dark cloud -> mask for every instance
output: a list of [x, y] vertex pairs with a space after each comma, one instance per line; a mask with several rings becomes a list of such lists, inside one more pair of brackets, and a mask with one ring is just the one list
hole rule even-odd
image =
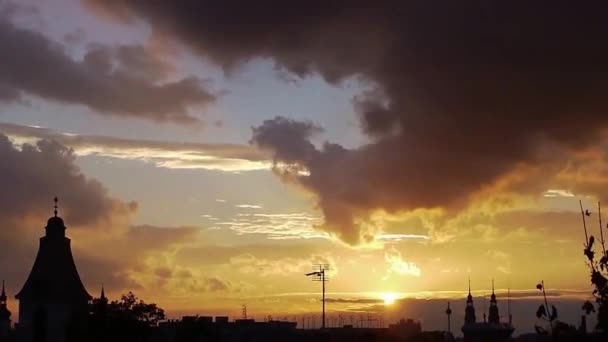
[[111, 216], [114, 210], [119, 209], [130, 211], [134, 206], [124, 205], [108, 197], [106, 189], [96, 180], [87, 179], [74, 163], [74, 156], [71, 150], [55, 142], [47, 140], [41, 140], [35, 145], [24, 144], [19, 149], [11, 143], [5, 135], [0, 134], [0, 156], [3, 166], [0, 170], [0, 183], [7, 196], [3, 196], [0, 200], [0, 217], [7, 219], [18, 219], [28, 215], [35, 215], [39, 217], [51, 216], [54, 196], [59, 196], [60, 211], [70, 224], [77, 225], [93, 224], [97, 221]]
[[215, 277], [211, 277], [209, 278], [205, 278], [204, 281], [204, 289], [209, 292], [216, 292], [225, 291], [229, 289], [230, 285], [227, 283]]
[[38, 247], [38, 238], [43, 236], [47, 218], [53, 215], [53, 195], [59, 195], [60, 214], [64, 219], [68, 228], [66, 233], [72, 240], [72, 248], [81, 277], [91, 292], [96, 294], [102, 282], [111, 291], [139, 290], [144, 287], [134, 275], [141, 269], [165, 278], [174, 276], [174, 272], [162, 266], [147, 270], [146, 257], [155, 253], [161, 253], [186, 241], [192, 241], [199, 230], [187, 227], [129, 226], [130, 219], [136, 207], [136, 203], [126, 203], [109, 196], [105, 187], [96, 180], [87, 178], [74, 163], [73, 151], [58, 143], [48, 140], [41, 140], [35, 145], [24, 144], [17, 148], [6, 136], [0, 134], [0, 159], [2, 163], [0, 170], [0, 186], [7, 195], [0, 198], [0, 221], [4, 223], [0, 233], [0, 278], [7, 280], [13, 290], [23, 283], [33, 263]]
[[18, 27], [9, 20], [8, 16], [0, 12], [0, 59], [4, 62], [0, 63], [0, 101], [18, 101], [26, 94], [34, 95], [50, 100], [71, 104], [78, 104], [86, 106], [101, 114], [141, 118], [165, 122], [191, 123], [199, 120], [187, 112], [189, 107], [210, 104], [217, 97], [206, 86], [204, 81], [193, 76], [172, 81], [164, 81], [169, 66], [142, 46], [91, 46], [80, 61], [69, 55], [63, 46], [55, 42], [38, 32]]
[[[139, 18], [148, 21], [154, 29], [176, 37], [199, 53], [229, 69], [254, 57], [273, 58], [280, 69], [302, 76], [317, 73], [333, 84], [354, 77], [365, 80], [373, 90], [354, 100], [360, 114], [362, 131], [370, 136], [371, 143], [352, 151], [331, 143], [318, 150], [309, 141], [315, 125], [276, 118], [254, 129], [253, 142], [274, 152], [276, 162], [298, 164], [282, 171], [317, 195], [326, 220], [325, 228], [350, 243], [357, 244], [368, 238], [358, 228], [357, 222], [366, 218], [370, 210], [380, 208], [393, 211], [424, 207], [460, 207], [468, 202], [471, 195], [492, 184], [519, 165], [538, 165], [554, 156], [541, 153], [545, 145], [554, 145], [567, 150], [583, 148], [600, 139], [607, 125], [608, 49], [603, 42], [608, 32], [608, 24], [604, 18], [608, 8], [604, 3], [582, 4], [573, 11], [570, 3], [527, 3], [488, 1], [457, 2], [409, 1], [302, 1], [294, 2], [256, 1], [183, 1], [178, 3], [163, 1], [121, 1], [105, 2], [90, 0], [95, 10], [125, 20]], [[302, 172], [302, 168], [310, 171], [309, 177]]]
[[327, 297], [326, 302], [331, 303], [336, 303], [357, 304], [380, 304], [384, 302], [384, 300], [382, 299], [370, 298], [328, 298]]

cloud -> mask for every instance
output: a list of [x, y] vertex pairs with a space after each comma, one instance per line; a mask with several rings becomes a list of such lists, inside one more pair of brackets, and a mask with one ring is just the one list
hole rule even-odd
[[382, 299], [368, 298], [328, 298], [327, 297], [326, 302], [331, 303], [335, 303], [356, 304], [380, 304], [384, 302], [384, 300]]
[[544, 197], [554, 198], [555, 197], [575, 197], [575, 195], [570, 192], [566, 190], [560, 189], [550, 189], [546, 191], [543, 194]]
[[225, 291], [229, 289], [229, 285], [221, 280], [217, 278], [205, 278], [204, 281], [204, 287], [206, 291], [212, 292], [216, 292]]
[[151, 163], [158, 167], [176, 169], [201, 169], [231, 172], [265, 170], [271, 168], [270, 163], [265, 155], [251, 146], [234, 144], [220, 144], [186, 143], [128, 139], [104, 136], [79, 135], [68, 133], [60, 133], [44, 128], [18, 125], [6, 123], [0, 123], [0, 131], [12, 138], [16, 142], [34, 142], [42, 139], [55, 141], [72, 149], [75, 156], [95, 156], [144, 161]]
[[[193, 1], [177, 4], [165, 1], [129, 2], [88, 0], [95, 12], [124, 22], [144, 20], [155, 30], [180, 41], [196, 52], [229, 70], [256, 57], [274, 59], [278, 69], [296, 76], [320, 75], [333, 85], [355, 78], [364, 82], [369, 90], [352, 100], [360, 118], [360, 126], [371, 142], [358, 148], [348, 149], [329, 143], [317, 149], [309, 139], [322, 129], [313, 123], [292, 121], [281, 117], [266, 121], [253, 129], [253, 143], [274, 153], [276, 164], [288, 164], [278, 173], [317, 195], [326, 221], [325, 229], [350, 244], [366, 243], [368, 234], [360, 226], [375, 209], [395, 211], [441, 207], [455, 210], [465, 207], [475, 194], [498, 183], [522, 165], [534, 168], [542, 166], [539, 173], [545, 176], [558, 171], [545, 165], [602, 140], [608, 121], [604, 114], [608, 108], [605, 98], [608, 48], [600, 43], [608, 32], [602, 16], [604, 4], [589, 4], [581, 7], [574, 16], [569, 5], [557, 3], [548, 13], [544, 4], [523, 4], [508, 2], [443, 3], [439, 6], [427, 1], [410, 1], [397, 3], [358, 1], [341, 4], [320, 1], [274, 4], [271, 12], [261, 3], [215, 4], [205, 1]], [[521, 192], [547, 190], [520, 187]]]
[[62, 45], [35, 31], [18, 27], [10, 21], [9, 14], [0, 11], [0, 43], [3, 47], [0, 51], [0, 58], [3, 62], [0, 66], [0, 100], [6, 102], [22, 100], [24, 95], [34, 95], [45, 99], [62, 103], [84, 105], [101, 114], [125, 117], [132, 117], [164, 122], [173, 122], [183, 124], [190, 124], [200, 120], [188, 112], [188, 108], [205, 106], [215, 101], [216, 95], [210, 90], [206, 82], [196, 77], [190, 77], [174, 80], [168, 80], [167, 73], [168, 65], [142, 46], [134, 45], [106, 46], [102, 45], [92, 45], [80, 60], [73, 58]]
[[388, 274], [408, 275], [417, 277], [421, 277], [421, 270], [415, 263], [404, 260], [403, 259], [399, 251], [393, 247], [385, 251], [385, 260], [388, 266], [387, 270]]
[[262, 206], [257, 204], [238, 204], [234, 206], [238, 208], [251, 209], [262, 209]]
[[335, 276], [338, 271], [336, 264], [331, 256], [319, 255], [311, 255], [307, 258], [291, 258], [269, 259], [259, 258], [251, 254], [248, 253], [239, 255], [230, 258], [230, 264], [237, 270], [242, 273], [252, 273], [261, 276], [266, 276], [275, 275], [284, 276], [295, 273], [302, 273], [309, 272], [314, 264], [323, 264], [330, 265], [328, 275], [330, 277]]
[[116, 210], [130, 212], [136, 208], [136, 203], [126, 204], [110, 198], [102, 184], [94, 180], [87, 179], [74, 164], [74, 156], [73, 151], [58, 143], [46, 140], [37, 141], [36, 145], [24, 144], [19, 149], [11, 143], [5, 135], [0, 134], [0, 157], [3, 161], [3, 166], [0, 170], [0, 181], [4, 190], [9, 196], [3, 196], [0, 200], [0, 216], [10, 219], [21, 219], [25, 214], [34, 215], [38, 217], [50, 216], [52, 212], [52, 199], [55, 195], [59, 196], [60, 211], [71, 224], [78, 225], [92, 224], [100, 220], [109, 218]]
[[307, 213], [277, 214], [266, 214], [262, 213], [256, 214], [247, 214], [239, 213], [231, 221], [220, 222], [215, 225], [228, 228], [240, 235], [249, 234], [262, 234], [273, 240], [318, 238], [329, 239], [329, 235], [321, 231], [315, 229], [315, 225], [320, 222], [320, 218]]
[[138, 203], [130, 203], [111, 197], [101, 183], [84, 175], [74, 163], [74, 154], [70, 149], [56, 142], [41, 140], [34, 145], [29, 144], [15, 145], [5, 136], [0, 133], [0, 158], [3, 162], [0, 172], [0, 186], [11, 196], [3, 196], [0, 200], [0, 220], [6, 225], [0, 232], [0, 271], [15, 292], [23, 283], [34, 260], [39, 238], [44, 235], [44, 227], [47, 219], [53, 215], [53, 196], [59, 196], [59, 212], [68, 227], [66, 233], [72, 240], [71, 245], [81, 278], [92, 294], [97, 295], [101, 283], [106, 284], [106, 289], [115, 293], [129, 290], [144, 291], [154, 289], [140, 277], [138, 270], [145, 269], [147, 273], [167, 279], [174, 278], [180, 274], [160, 264], [153, 268], [146, 267], [149, 260], [163, 255], [180, 246], [194, 241], [198, 235], [198, 229], [187, 227], [161, 227], [131, 224]]

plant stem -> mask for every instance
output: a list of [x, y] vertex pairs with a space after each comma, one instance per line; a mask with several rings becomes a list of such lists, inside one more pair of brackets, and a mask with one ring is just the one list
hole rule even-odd
[[552, 314], [549, 310], [548, 303], [545, 290], [544, 280], [541, 281], [543, 295], [546, 309], [547, 315], [549, 319], [551, 334], [553, 334], [553, 333], [552, 320], [553, 322]]
[[603, 253], [602, 257], [604, 257], [606, 254], [605, 243], [603, 235], [603, 231], [601, 213], [601, 205], [599, 201], [598, 202], [598, 212], [599, 220], [600, 236]]
[[583, 223], [584, 230], [585, 234], [585, 246], [587, 249], [589, 241], [587, 230], [586, 227], [585, 213], [583, 209], [582, 202], [582, 200], [579, 200], [579, 201], [581, 212]]

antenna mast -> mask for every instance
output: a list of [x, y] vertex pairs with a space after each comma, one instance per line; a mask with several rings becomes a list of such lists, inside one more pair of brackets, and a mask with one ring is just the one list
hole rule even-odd
[[508, 312], [508, 316], [509, 324], [512, 324], [511, 304], [510, 295], [510, 288], [508, 288], [507, 297], [507, 302], [508, 308], [507, 306]]
[[247, 318], [247, 308], [246, 304], [243, 304], [242, 307], [242, 319], [246, 320]]
[[313, 266], [313, 272], [307, 273], [306, 276], [311, 276], [313, 281], [318, 281], [322, 283], [322, 321], [321, 328], [324, 329], [326, 328], [326, 305], [325, 290], [326, 286], [325, 283], [329, 280], [326, 275], [326, 271], [330, 269], [328, 264], [317, 264]]

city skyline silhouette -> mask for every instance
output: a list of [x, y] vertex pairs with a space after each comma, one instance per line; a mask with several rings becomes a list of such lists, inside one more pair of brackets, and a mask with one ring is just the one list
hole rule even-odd
[[[511, 334], [512, 339], [595, 338], [608, 330], [608, 268], [606, 204], [608, 200], [608, 103], [606, 97], [608, 5], [504, 1], [436, 2], [425, 0], [390, 1], [100, 0], [0, 0], [0, 215], [0, 275], [7, 298], [0, 297], [0, 329], [40, 342], [48, 333], [63, 341], [106, 332], [116, 339], [121, 328], [142, 339], [211, 336], [261, 329], [257, 338], [272, 336], [275, 328], [308, 339], [332, 337], [316, 333], [330, 331], [345, 339], [364, 334], [398, 339], [416, 331], [428, 338], [496, 339]], [[470, 282], [475, 321], [464, 322]]]

